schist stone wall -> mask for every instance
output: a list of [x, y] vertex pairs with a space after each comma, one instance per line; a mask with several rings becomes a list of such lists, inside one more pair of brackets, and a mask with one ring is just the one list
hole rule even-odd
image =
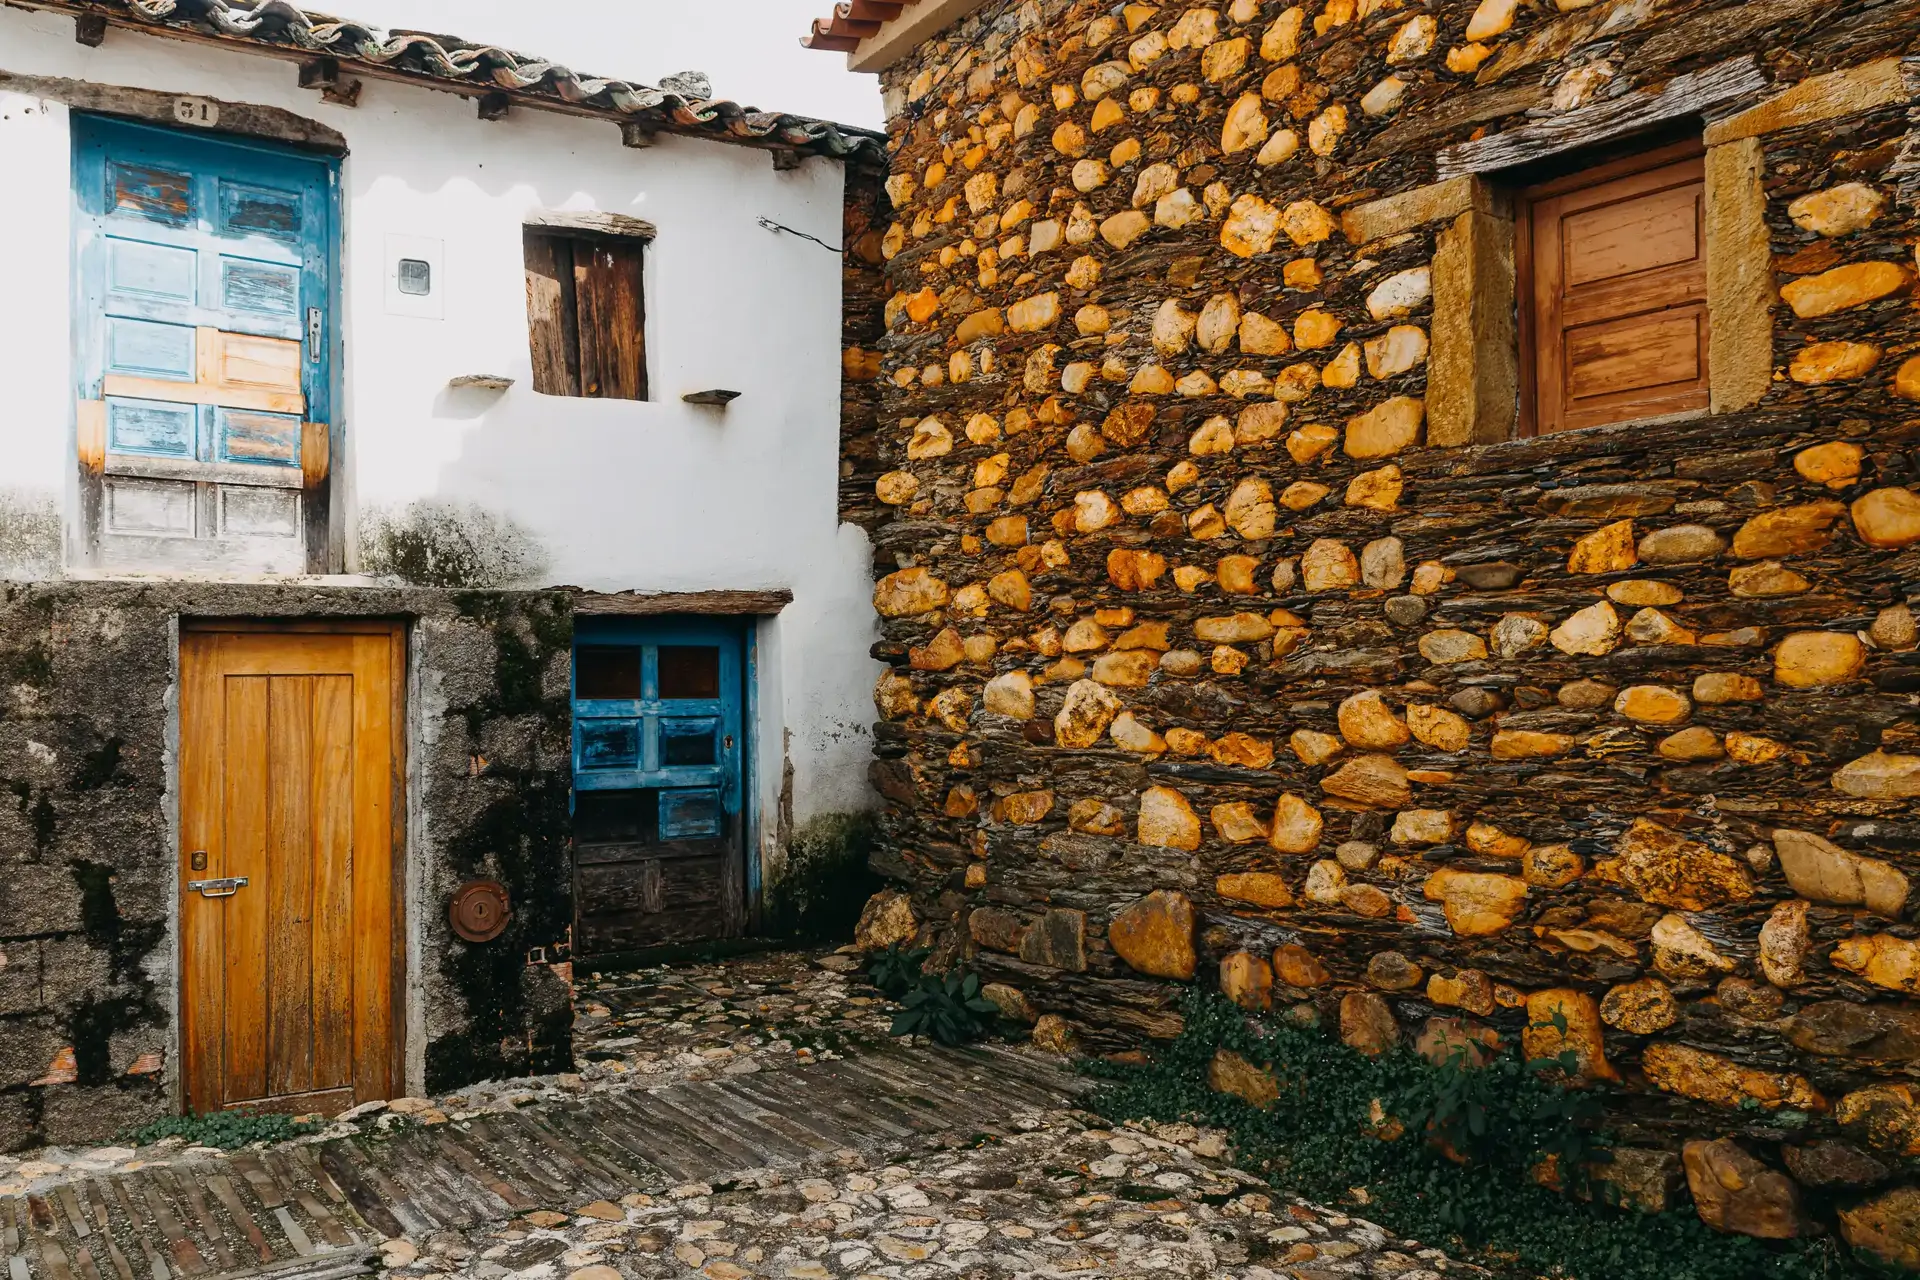
[[[67, 582], [0, 585], [0, 1150], [101, 1140], [172, 1110], [175, 851], [169, 778], [178, 618], [382, 617], [411, 619], [409, 768], [415, 797], [409, 821], [409, 1086], [439, 1091], [482, 1078], [558, 1069], [570, 1062], [570, 991], [565, 965], [527, 963], [530, 948], [559, 959], [572, 917], [568, 852], [570, 593]], [[476, 947], [451, 936], [445, 903], [457, 886], [476, 877], [502, 880], [511, 894], [515, 916], [503, 937]]]
[[[1619, 1083], [1628, 1141], [1674, 1153], [1685, 1138], [1745, 1140], [1689, 1149], [1694, 1171], [1768, 1164], [1849, 1195], [1849, 1233], [1867, 1240], [1912, 1192], [1868, 1192], [1920, 1144], [1920, 1101], [1905, 1081], [1920, 1060], [1920, 945], [1909, 878], [1920, 874], [1920, 664], [1911, 602], [1920, 587], [1920, 326], [1916, 295], [1920, 5], [1892, 3], [1437, 0], [1243, 0], [1197, 5], [990, 2], [885, 74], [894, 143], [873, 505], [883, 639], [875, 783], [888, 801], [877, 865], [902, 886], [870, 909], [869, 936], [912, 932], [1015, 989], [1095, 1051], [1176, 1033], [1181, 988], [1217, 983], [1250, 1007], [1310, 1006], [1357, 1048], [1493, 1033], [1539, 1057], [1575, 1052], [1581, 1078]], [[1498, 169], [1651, 130], [1707, 142], [1715, 412], [1686, 420], [1510, 440], [1514, 398], [1511, 227]]]

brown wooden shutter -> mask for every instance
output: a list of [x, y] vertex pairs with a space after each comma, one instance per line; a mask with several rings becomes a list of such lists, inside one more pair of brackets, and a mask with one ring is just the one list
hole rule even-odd
[[1666, 153], [1566, 178], [1526, 193], [1521, 269], [1531, 275], [1529, 291], [1524, 284], [1523, 366], [1532, 370], [1532, 429], [1544, 433], [1705, 409], [1709, 399], [1703, 160], [1697, 153], [1674, 161]]
[[647, 387], [644, 335], [643, 240], [608, 237], [588, 237], [528, 229], [523, 236], [530, 342], [535, 390], [544, 394], [645, 400]]

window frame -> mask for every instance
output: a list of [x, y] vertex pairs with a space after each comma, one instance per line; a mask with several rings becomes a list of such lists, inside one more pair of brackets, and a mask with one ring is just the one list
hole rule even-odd
[[[647, 286], [652, 226], [639, 220], [604, 214], [541, 214], [528, 218], [522, 228], [523, 269], [526, 280], [526, 312], [532, 389], [538, 394], [574, 399], [596, 399], [646, 402], [652, 398], [647, 333]], [[598, 275], [602, 282], [614, 281], [614, 288], [597, 288], [587, 296], [613, 299], [613, 314], [618, 318], [617, 278], [624, 271], [632, 276], [632, 325], [600, 326], [601, 336], [615, 336], [614, 343], [604, 344], [618, 355], [623, 341], [631, 346], [633, 365], [629, 379], [623, 360], [611, 392], [605, 375], [589, 385], [588, 337], [593, 309], [581, 307], [582, 285], [595, 279], [595, 267], [582, 268], [581, 249], [608, 253], [612, 259]], [[561, 292], [553, 322], [558, 334], [543, 340], [541, 329], [547, 317], [536, 315], [536, 277], [552, 280]], [[546, 351], [547, 343], [558, 340], [557, 360], [563, 376], [553, 379], [555, 355]], [[598, 373], [602, 363], [596, 357], [591, 371]], [[559, 247], [566, 246], [564, 270]], [[544, 251], [546, 264], [535, 261]]]
[[1540, 430], [1540, 351], [1537, 324], [1536, 257], [1533, 231], [1535, 206], [1550, 200], [1698, 158], [1702, 166], [1702, 211], [1698, 226], [1701, 259], [1711, 279], [1712, 181], [1706, 170], [1708, 148], [1700, 132], [1691, 131], [1685, 136], [1620, 154], [1617, 147], [1609, 149], [1612, 157], [1577, 167], [1565, 166], [1566, 171], [1528, 185], [1511, 187], [1518, 405], [1511, 438], [1522, 439], [1609, 427], [1614, 428], [1702, 417], [1712, 412], [1712, 340], [1714, 301], [1710, 287], [1703, 290], [1701, 301], [1707, 328], [1705, 383], [1709, 402], [1697, 408], [1643, 415], [1610, 422]]

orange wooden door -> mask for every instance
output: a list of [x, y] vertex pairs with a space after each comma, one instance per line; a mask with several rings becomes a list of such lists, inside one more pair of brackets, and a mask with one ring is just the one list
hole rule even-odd
[[399, 1091], [401, 946], [398, 823], [404, 812], [400, 696], [405, 644], [397, 627], [379, 624], [346, 631], [187, 631], [181, 637], [182, 1026], [188, 1106], [200, 1115], [232, 1107], [330, 1113]]
[[1542, 433], [1698, 410], [1709, 406], [1703, 159], [1695, 155], [1620, 175], [1616, 165], [1592, 175], [1601, 179], [1570, 189], [1567, 178], [1534, 192], [1529, 206], [1532, 285], [1530, 334], [1535, 374], [1535, 428]]

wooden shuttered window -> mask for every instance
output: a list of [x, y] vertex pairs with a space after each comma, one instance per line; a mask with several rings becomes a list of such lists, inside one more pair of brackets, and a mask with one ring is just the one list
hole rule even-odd
[[643, 239], [527, 228], [523, 234], [529, 328], [535, 391], [553, 395], [642, 400], [648, 398], [644, 336]]
[[1682, 144], [1559, 179], [1523, 192], [1517, 221], [1522, 343], [1522, 430], [1543, 433], [1706, 410], [1709, 400], [1704, 158], [1696, 145]]

